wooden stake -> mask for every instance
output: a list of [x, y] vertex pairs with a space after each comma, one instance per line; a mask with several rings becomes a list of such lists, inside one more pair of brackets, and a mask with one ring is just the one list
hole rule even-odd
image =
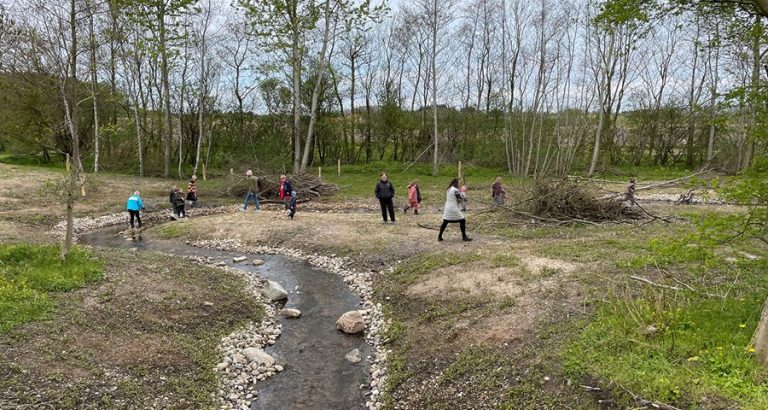
[[203, 181], [205, 181], [207, 180], [206, 173], [206, 164], [204, 163], [202, 163], [202, 173]]
[[233, 168], [230, 168], [230, 175], [233, 176], [234, 175]]
[[458, 161], [458, 177], [461, 181], [462, 179], [462, 162], [460, 161]]
[[339, 158], [337, 161], [337, 176], [340, 176], [341, 174], [341, 161]]
[[322, 178], [321, 167], [318, 167], [318, 179], [321, 180], [322, 180]]

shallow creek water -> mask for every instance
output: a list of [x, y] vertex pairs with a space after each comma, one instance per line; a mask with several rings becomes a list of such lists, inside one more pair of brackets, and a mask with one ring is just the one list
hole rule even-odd
[[[275, 345], [264, 348], [285, 370], [268, 379], [257, 384], [258, 398], [252, 403], [252, 409], [346, 409], [363, 407], [366, 401], [365, 391], [359, 387], [370, 382], [370, 374], [365, 360], [355, 364], [348, 362], [344, 356], [355, 348], [360, 349], [363, 358], [371, 354], [371, 349], [362, 336], [349, 336], [335, 329], [335, 322], [344, 312], [360, 308], [360, 300], [336, 274], [317, 269], [305, 262], [290, 258], [273, 255], [260, 255], [218, 251], [193, 247], [182, 243], [152, 239], [134, 242], [126, 239], [115, 228], [99, 230], [80, 236], [80, 243], [96, 246], [123, 248], [135, 248], [139, 251], [160, 252], [180, 256], [212, 257], [214, 263], [221, 261], [234, 268], [278, 282], [290, 293], [285, 306], [298, 309], [303, 313], [299, 319], [281, 318], [282, 332]], [[267, 262], [261, 266], [252, 266], [251, 261], [256, 258], [263, 259]], [[234, 256], [247, 256], [246, 262], [233, 263]]]

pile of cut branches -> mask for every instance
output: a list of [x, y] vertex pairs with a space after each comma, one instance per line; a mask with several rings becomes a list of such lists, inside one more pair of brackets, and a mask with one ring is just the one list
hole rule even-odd
[[[324, 182], [316, 176], [305, 174], [292, 176], [288, 178], [301, 200], [331, 195], [340, 189], [337, 185]], [[261, 198], [272, 199], [279, 197], [280, 183], [279, 175], [259, 175], [259, 195]], [[227, 195], [243, 196], [247, 191], [247, 186], [245, 177], [236, 177], [226, 190]]]
[[559, 221], [580, 221], [599, 222], [633, 220], [643, 218], [644, 212], [638, 207], [627, 206], [621, 198], [604, 198], [598, 190], [585, 184], [567, 180], [559, 180], [557, 181], [537, 181], [533, 187], [532, 198], [532, 213], [539, 217]]

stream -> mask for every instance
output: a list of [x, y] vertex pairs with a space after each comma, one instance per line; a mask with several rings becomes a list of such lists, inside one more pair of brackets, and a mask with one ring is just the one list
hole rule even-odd
[[[255, 384], [258, 395], [251, 405], [251, 409], [338, 409], [361, 408], [365, 406], [367, 389], [361, 389], [361, 385], [369, 385], [370, 375], [366, 360], [354, 364], [347, 361], [344, 355], [358, 347], [363, 358], [373, 353], [362, 335], [347, 335], [335, 329], [335, 321], [346, 311], [360, 309], [360, 299], [337, 274], [317, 269], [305, 262], [277, 255], [261, 255], [219, 251], [194, 247], [185, 244], [157, 239], [134, 241], [126, 240], [116, 227], [97, 230], [79, 236], [80, 243], [94, 246], [120, 248], [135, 248], [139, 251], [163, 253], [180, 256], [212, 257], [214, 264], [222, 260], [230, 267], [280, 283], [290, 293], [284, 307], [297, 308], [303, 313], [299, 319], [280, 318], [282, 333], [275, 344], [264, 348], [285, 370]], [[256, 258], [266, 260], [265, 264], [256, 267], [249, 262]], [[247, 256], [246, 262], [233, 263], [232, 258], [237, 256]]]

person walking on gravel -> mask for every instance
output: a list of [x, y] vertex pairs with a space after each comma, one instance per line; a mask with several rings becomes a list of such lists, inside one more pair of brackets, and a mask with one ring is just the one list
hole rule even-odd
[[380, 175], [380, 179], [375, 188], [375, 197], [379, 200], [383, 219], [382, 224], [387, 224], [387, 212], [392, 225], [395, 224], [395, 217], [393, 200], [395, 193], [394, 185], [388, 180], [387, 174], [382, 172]]
[[140, 211], [145, 209], [142, 199], [140, 195], [139, 191], [135, 191], [132, 196], [130, 196], [127, 202], [126, 207], [129, 213], [130, 221], [130, 226], [133, 230], [135, 226], [134, 219], [138, 222], [139, 230], [142, 226], [142, 222], [140, 216]]
[[259, 192], [258, 185], [258, 177], [254, 176], [252, 170], [248, 170], [246, 173], [246, 177], [247, 191], [245, 198], [245, 205], [243, 211], [246, 211], [251, 199], [253, 200], [255, 210], [258, 211], [260, 210], [260, 205], [258, 197]]
[[448, 224], [453, 223], [459, 223], [463, 241], [472, 241], [466, 234], [466, 223], [465, 216], [461, 210], [460, 206], [466, 196], [459, 190], [459, 178], [454, 178], [451, 182], [446, 193], [446, 201], [443, 213], [443, 220], [438, 237], [438, 241], [443, 241], [443, 234]]

